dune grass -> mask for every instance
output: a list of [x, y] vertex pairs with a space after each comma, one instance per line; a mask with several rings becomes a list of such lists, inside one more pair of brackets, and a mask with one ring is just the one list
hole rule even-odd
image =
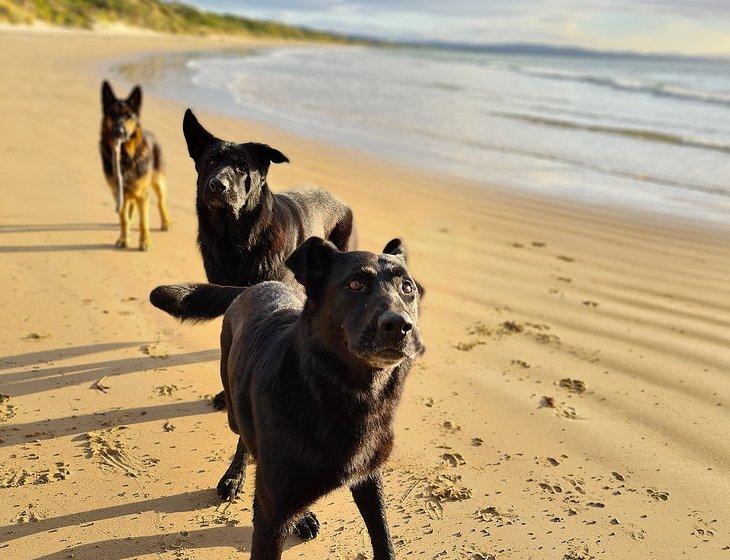
[[317, 41], [350, 42], [355, 40], [346, 36], [228, 14], [221, 14], [200, 10], [193, 6], [179, 2], [169, 2], [161, 0], [0, 0], [0, 21], [28, 24], [38, 21], [60, 26], [90, 29], [107, 24], [119, 24], [166, 33], [204, 35], [218, 34], [227, 35], [241, 35]]

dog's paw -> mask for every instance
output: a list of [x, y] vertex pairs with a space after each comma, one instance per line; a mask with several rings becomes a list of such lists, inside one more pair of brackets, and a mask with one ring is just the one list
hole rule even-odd
[[212, 405], [214, 409], [218, 411], [225, 410], [227, 406], [225, 396], [225, 392], [221, 392], [216, 394], [212, 401]]
[[116, 248], [125, 248], [125, 250], [128, 246], [127, 238], [119, 237], [115, 243]]
[[219, 497], [224, 501], [233, 501], [239, 494], [243, 486], [245, 478], [242, 474], [233, 477], [226, 473], [217, 485], [217, 492]]
[[141, 251], [145, 251], [149, 250], [151, 246], [151, 242], [147, 239], [142, 239], [144, 240], [140, 240], [139, 246], [139, 250]]
[[313, 512], [307, 511], [301, 518], [294, 523], [291, 530], [294, 535], [305, 541], [312, 540], [319, 534], [320, 526], [318, 519]]
[[170, 221], [166, 221], [161, 223], [161, 231], [169, 231], [171, 228], [172, 224]]

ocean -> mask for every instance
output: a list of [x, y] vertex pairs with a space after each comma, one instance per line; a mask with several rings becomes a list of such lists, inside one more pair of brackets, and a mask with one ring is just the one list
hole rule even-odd
[[729, 60], [555, 52], [511, 52], [446, 49], [319, 46], [297, 47], [288, 46], [244, 51], [200, 52], [153, 56], [120, 65], [116, 70], [129, 80], [140, 81], [149, 91], [180, 100], [194, 108], [204, 108], [273, 124], [302, 135], [343, 145], [414, 166], [432, 174], [436, 188], [442, 176], [451, 175], [488, 185], [669, 217], [728, 226], [730, 213], [730, 64]]

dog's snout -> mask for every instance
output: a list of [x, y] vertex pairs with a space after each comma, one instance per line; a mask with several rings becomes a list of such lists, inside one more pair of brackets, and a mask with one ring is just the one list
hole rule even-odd
[[123, 125], [120, 124], [116, 126], [115, 127], [113, 132], [116, 137], [122, 137], [126, 135], [126, 129]]
[[225, 183], [218, 177], [213, 177], [208, 183], [208, 188], [212, 193], [221, 194], [225, 191], [227, 187]]
[[411, 319], [407, 314], [401, 313], [397, 313], [393, 311], [387, 311], [380, 317], [378, 325], [381, 331], [391, 336], [401, 338], [413, 329], [413, 323]]

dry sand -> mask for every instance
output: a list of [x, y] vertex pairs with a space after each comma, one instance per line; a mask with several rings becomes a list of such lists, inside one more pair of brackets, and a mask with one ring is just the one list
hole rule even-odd
[[[385, 472], [389, 516], [398, 558], [533, 559], [729, 558], [730, 388], [730, 235], [672, 224], [652, 224], [631, 217], [459, 184], [253, 124], [203, 113], [203, 121], [222, 137], [268, 141], [290, 156], [294, 164], [274, 168], [271, 179], [276, 189], [303, 182], [321, 184], [354, 205], [363, 248], [378, 250], [394, 235], [404, 236], [412, 251], [412, 268], [428, 289], [422, 321], [428, 353], [409, 378], [397, 422], [397, 446]], [[250, 544], [251, 475], [242, 498], [228, 507], [219, 506], [213, 490], [235, 447], [223, 414], [214, 412], [206, 398], [218, 391], [218, 322], [196, 326], [179, 325], [147, 303], [148, 290], [160, 283], [205, 279], [195, 244], [194, 173], [179, 130], [183, 106], [147, 97], [143, 122], [161, 137], [167, 160], [173, 231], [153, 231], [151, 252], [114, 250], [117, 225], [97, 153], [99, 114], [98, 88], [104, 60], [140, 52], [216, 47], [214, 40], [5, 32], [0, 35], [3, 58], [0, 80], [0, 312], [0, 392], [8, 396], [0, 405], [0, 559], [246, 559]], [[314, 508], [323, 524], [321, 536], [311, 543], [288, 540], [284, 558], [370, 558], [367, 533], [345, 490], [322, 499]]]

